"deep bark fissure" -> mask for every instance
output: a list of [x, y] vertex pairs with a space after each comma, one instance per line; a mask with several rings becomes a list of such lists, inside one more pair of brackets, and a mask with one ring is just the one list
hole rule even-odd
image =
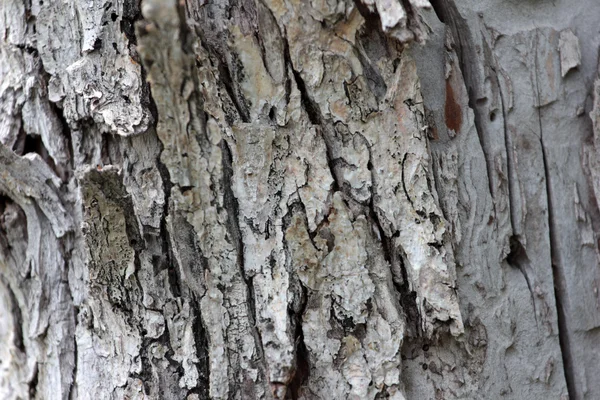
[[[294, 370], [293, 375], [289, 382], [286, 396], [294, 400], [299, 400], [299, 392], [308, 378], [310, 371], [309, 353], [304, 341], [303, 324], [303, 318], [307, 307], [310, 290], [296, 277], [292, 279], [296, 279], [295, 285], [291, 286], [293, 292], [296, 296], [300, 296], [300, 304], [296, 309], [293, 302], [288, 303], [287, 310], [293, 330], [294, 350]], [[305, 205], [300, 201], [296, 201], [289, 205], [288, 213], [282, 219], [282, 231], [287, 232], [291, 224], [292, 217], [295, 215], [301, 215], [304, 219], [305, 226], [308, 226]], [[283, 243], [283, 247], [288, 265], [288, 269], [291, 273], [291, 264], [294, 261], [284, 234]], [[320, 233], [320, 227], [313, 232], [309, 232], [309, 238], [313, 247], [317, 248], [314, 238]], [[300, 293], [292, 288], [300, 287]], [[327, 223], [326, 216], [321, 224]]]
[[508, 186], [507, 184], [510, 212], [510, 220], [513, 234], [518, 242], [522, 246], [521, 232], [516, 232], [517, 224], [517, 213], [516, 209], [517, 205], [521, 205], [521, 201], [517, 201], [517, 195], [513, 189], [513, 185], [518, 185], [518, 174], [517, 176], [512, 138], [508, 129], [507, 121], [508, 115], [507, 102], [506, 102], [504, 90], [498, 82], [498, 71], [494, 68], [492, 68], [495, 74], [495, 81], [498, 88], [502, 110], [503, 123], [504, 143], [506, 152], [507, 162]]
[[[375, 196], [379, 196], [378, 195], [373, 188], [366, 214], [372, 224], [376, 227], [378, 235], [381, 241], [381, 246], [385, 261], [387, 262], [392, 274], [392, 284], [396, 291], [398, 297], [398, 301], [410, 327], [408, 330], [409, 335], [420, 336], [421, 332], [421, 320], [416, 300], [417, 296], [415, 291], [411, 290], [407, 271], [405, 263], [405, 255], [403, 255], [401, 249], [396, 247], [394, 243], [394, 238], [399, 236], [399, 232], [395, 232], [391, 238], [387, 236], [379, 219], [375, 204]], [[369, 158], [368, 167], [371, 173], [371, 179], [374, 186], [377, 179], [373, 167], [372, 150], [366, 139], [364, 139], [369, 151]], [[404, 164], [408, 153], [405, 153], [402, 162], [402, 183], [405, 195], [414, 209], [414, 206], [406, 188], [404, 172]]]
[[[77, 363], [78, 357], [77, 339], [74, 334], [73, 337], [74, 361], [72, 377], [72, 381], [69, 387], [69, 390], [67, 398], [70, 400], [73, 400], [74, 390], [73, 390], [77, 383], [76, 376], [77, 378], [78, 361]], [[79, 312], [79, 307], [74, 306], [74, 320], [77, 324], [77, 316]], [[76, 328], [76, 323], [75, 326]]]
[[[557, 313], [558, 334], [560, 347], [563, 360], [563, 372], [565, 376], [569, 397], [575, 399], [580, 399], [579, 394], [575, 384], [575, 379], [573, 367], [574, 363], [573, 356], [571, 350], [569, 330], [567, 324], [565, 309], [565, 301], [566, 295], [564, 287], [565, 278], [560, 263], [560, 256], [557, 252], [558, 245], [556, 235], [554, 215], [553, 216], [552, 186], [550, 180], [550, 174], [545, 146], [543, 138], [543, 128], [541, 114], [541, 107], [537, 107], [540, 135], [540, 140], [546, 187], [546, 193], [548, 208], [548, 233], [550, 252], [551, 265], [554, 284], [554, 291]], [[538, 94], [538, 103], [539, 101], [539, 91]]]
[[209, 353], [208, 334], [203, 322], [200, 307], [200, 298], [197, 297], [196, 294], [192, 294], [193, 303], [192, 304], [192, 309], [194, 317], [193, 331], [195, 342], [196, 356], [198, 360], [197, 365], [200, 383], [197, 387], [197, 394], [200, 396], [200, 400], [206, 400], [210, 399], [209, 392], [210, 379], [209, 368]]
[[296, 329], [300, 333], [295, 333], [296, 341], [295, 353], [296, 361], [294, 376], [288, 385], [289, 395], [292, 400], [299, 400], [299, 392], [307, 380], [310, 374], [310, 369], [309, 354], [304, 341], [301, 325]]
[[23, 329], [24, 327], [22, 313], [17, 300], [14, 292], [7, 281], [0, 274], [0, 284], [5, 287], [7, 292], [11, 303], [11, 310], [12, 316], [15, 321], [13, 330], [14, 334], [13, 343], [17, 349], [24, 353], [25, 352], [23, 336]]
[[413, 201], [410, 196], [406, 187], [405, 170], [405, 165], [407, 157], [408, 157], [409, 153], [405, 153], [402, 160], [402, 185], [404, 193], [412, 208], [415, 209]]
[[141, 371], [138, 373], [131, 373], [130, 376], [134, 378], [140, 379], [143, 383], [145, 393], [150, 393], [152, 387], [151, 385], [153, 381], [153, 367], [150, 361], [150, 356], [149, 351], [151, 348], [151, 344], [158, 340], [143, 336], [142, 339], [142, 344], [139, 355], [140, 359], [141, 367]]
[[323, 125], [323, 118], [320, 111], [319, 107], [310, 97], [306, 88], [306, 85], [301, 75], [293, 66], [288, 52], [289, 52], [288, 46], [286, 40], [286, 55], [287, 63], [291, 70], [295, 80], [298, 89], [301, 95], [302, 105], [311, 123], [316, 126]]
[[333, 152], [332, 137], [336, 127], [331, 124], [329, 120], [324, 120], [319, 105], [310, 97], [304, 81], [300, 73], [294, 68], [289, 51], [289, 44], [285, 35], [283, 35], [284, 45], [284, 56], [286, 64], [292, 72], [296, 86], [300, 93], [301, 97], [301, 104], [309, 120], [323, 139], [326, 149], [326, 160], [331, 175], [333, 179], [333, 183], [331, 189], [331, 194], [340, 191], [344, 192], [344, 185], [339, 185], [339, 180], [335, 164], [336, 158]]
[[[159, 231], [160, 245], [164, 259], [164, 263], [168, 269], [169, 282], [171, 287], [172, 295], [177, 298], [181, 296], [182, 286], [181, 277], [179, 271], [176, 267], [177, 262], [173, 254], [173, 249], [170, 236], [167, 225], [167, 220], [169, 216], [169, 205], [173, 186], [168, 169], [160, 160], [160, 155], [163, 150], [162, 141], [158, 140], [160, 150], [156, 159], [156, 167], [160, 175], [163, 186], [162, 188], [164, 195], [164, 203], [161, 216]], [[138, 254], [136, 250], [136, 259]], [[153, 103], [152, 97], [150, 98]]]
[[530, 275], [530, 261], [527, 255], [525, 248], [517, 236], [514, 235], [510, 237], [510, 251], [506, 258], [507, 263], [512, 267], [518, 269], [522, 274], [526, 282], [530, 295], [535, 319], [537, 325], [537, 312], [534, 291]]
[[233, 103], [235, 107], [242, 122], [248, 123], [251, 122], [249, 112], [247, 108], [237, 95], [235, 91], [232, 76], [230, 70], [226, 61], [221, 59], [217, 53], [216, 59], [217, 58], [219, 74], [222, 83], [230, 99]]
[[293, 400], [297, 400], [299, 397], [299, 391], [306, 381], [310, 373], [310, 369], [309, 354], [304, 341], [304, 336], [302, 328], [302, 317], [306, 309], [308, 298], [308, 289], [300, 283], [302, 291], [302, 302], [298, 311], [292, 314], [296, 324], [294, 332], [295, 348], [295, 369], [293, 377], [288, 386], [289, 395]]
[[478, 108], [478, 100], [487, 98], [481, 96], [478, 92], [480, 85], [476, 74], [473, 70], [474, 66], [472, 61], [478, 59], [476, 44], [474, 43], [473, 36], [467, 22], [459, 12], [453, 0], [435, 0], [430, 2], [437, 16], [441, 16], [440, 21], [449, 26], [452, 33], [453, 43], [459, 62], [459, 67], [467, 90], [469, 102], [468, 106], [473, 110], [477, 135], [485, 160], [487, 178], [490, 194], [495, 200], [495, 192], [492, 181], [493, 161], [488, 151], [486, 133], [482, 122], [487, 116]]
[[42, 140], [41, 136], [32, 134], [25, 134], [24, 136], [23, 155], [33, 153], [39, 155], [57, 175], [61, 175], [54, 160], [50, 155], [47, 149]]
[[31, 380], [28, 383], [28, 393], [31, 399], [32, 398], [36, 398], [39, 375], [39, 368], [37, 364], [38, 363], [35, 363], [33, 368], [34, 368], [33, 376]]
[[570, 398], [579, 399], [578, 390], [575, 384], [575, 379], [573, 367], [575, 365], [571, 350], [569, 330], [567, 326], [567, 322], [565, 308], [565, 301], [566, 295], [564, 287], [565, 285], [565, 278], [560, 265], [560, 257], [557, 253], [557, 240], [555, 234], [555, 230], [552, 203], [551, 197], [552, 191], [549, 172], [547, 164], [546, 152], [542, 140], [542, 152], [546, 179], [548, 206], [548, 210], [550, 250], [555, 293], [555, 298], [557, 313], [559, 342], [563, 359], [563, 370], [567, 384], [567, 388]]
[[175, 352], [174, 351], [171, 344], [171, 333], [167, 324], [162, 335], [156, 339], [156, 342], [168, 349], [164, 355], [164, 359], [168, 362], [168, 366], [172, 368], [180, 380], [184, 374], [184, 370], [182, 365], [174, 359]]
[[[560, 262], [560, 254], [557, 253], [558, 245], [556, 234], [553, 204], [551, 176], [548, 161], [544, 140], [541, 98], [539, 84], [539, 79], [535, 80], [535, 92], [537, 100], [536, 108], [538, 123], [540, 145], [544, 171], [547, 206], [548, 218], [548, 234], [550, 253], [551, 266], [554, 285], [554, 291], [557, 313], [557, 319], [559, 343], [563, 362], [563, 372], [565, 376], [567, 391], [570, 398], [579, 399], [579, 394], [575, 384], [574, 368], [574, 361], [570, 346], [569, 332], [567, 325], [564, 300], [566, 297], [564, 286], [565, 279]], [[538, 57], [538, 38], [539, 32], [536, 31], [534, 51], [535, 51], [534, 60], [535, 70], [539, 72]]]
[[[68, 273], [70, 266], [69, 258], [71, 260], [72, 251], [72, 247], [74, 236], [74, 232], [70, 232], [61, 239], [61, 248], [60, 250], [64, 258], [63, 272], [66, 277], [65, 281], [68, 281]], [[78, 355], [77, 338], [73, 331], [72, 337], [73, 349], [73, 357], [72, 376], [68, 391], [67, 398], [71, 400], [73, 396], [74, 389], [77, 383], [78, 359]], [[69, 284], [65, 284], [68, 298], [70, 300], [72, 316], [72, 328], [74, 332], [76, 330], [78, 321], [77, 317], [79, 312], [79, 307], [75, 305], [72, 290]]]
[[336, 172], [335, 157], [333, 153], [331, 141], [331, 134], [325, 131], [330, 127], [324, 126], [318, 126], [318, 131], [321, 135], [325, 144], [326, 150], [326, 159], [328, 168], [333, 180], [331, 189], [332, 193], [343, 191], [344, 185], [340, 185], [338, 175]]
[[381, 30], [381, 20], [377, 12], [373, 12], [360, 0], [353, 0], [355, 5], [363, 18], [365, 19], [365, 26], [369, 29], [373, 29], [379, 31]]
[[227, 210], [228, 218], [227, 225], [230, 239], [236, 250], [237, 254], [237, 262], [241, 276], [247, 279], [244, 269], [244, 260], [242, 235], [240, 229], [238, 218], [239, 212], [239, 207], [237, 199], [234, 194], [232, 189], [233, 181], [232, 154], [231, 150], [227, 141], [223, 139], [221, 142], [221, 149], [223, 153], [222, 161], [223, 177], [222, 175], [224, 192], [223, 206]]
[[227, 142], [224, 138], [221, 142], [221, 149], [223, 153], [222, 161], [224, 194], [223, 205], [227, 212], [228, 217], [227, 228], [233, 244], [237, 253], [237, 263], [240, 271], [240, 275], [244, 282], [247, 289], [246, 295], [248, 308], [248, 316], [255, 344], [258, 351], [258, 358], [262, 360], [264, 356], [264, 350], [259, 330], [256, 323], [256, 308], [254, 290], [253, 276], [248, 276], [245, 271], [244, 266], [244, 247], [238, 219], [239, 213], [239, 206], [238, 201], [232, 190], [233, 180], [232, 153]]
[[[58, 119], [61, 125], [62, 129], [62, 134], [65, 138], [67, 142], [67, 149], [69, 152], [68, 156], [69, 164], [65, 166], [61, 164], [61, 170], [59, 175], [63, 180], [63, 182], [68, 182], [71, 178], [73, 174], [74, 164], [74, 153], [72, 134], [67, 121], [64, 115], [63, 109], [59, 107], [53, 102], [49, 101], [50, 108], [54, 113]], [[47, 74], [45, 70], [41, 61], [40, 62], [40, 70], [42, 71], [45, 81], [46, 86], [48, 85], [48, 81]]]
[[[122, 33], [126, 36], [128, 41], [133, 45], [137, 45], [137, 38], [135, 32], [135, 23], [143, 18], [140, 11], [140, 0], [124, 0], [123, 5], [121, 20], [119, 26]], [[115, 18], [119, 16], [117, 15]]]

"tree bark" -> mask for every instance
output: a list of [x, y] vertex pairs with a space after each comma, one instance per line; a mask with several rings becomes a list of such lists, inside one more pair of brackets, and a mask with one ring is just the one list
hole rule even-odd
[[428, 0], [231, 0], [227, 1], [123, 0], [6, 0], [0, 4], [0, 286], [0, 398], [13, 399], [596, 399], [600, 398], [600, 300], [599, 296], [600, 98], [598, 63], [600, 6], [594, 0], [527, 2]]

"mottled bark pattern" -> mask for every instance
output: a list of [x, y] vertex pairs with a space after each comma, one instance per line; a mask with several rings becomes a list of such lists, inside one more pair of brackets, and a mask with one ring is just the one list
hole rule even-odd
[[599, 399], [600, 320], [598, 235], [600, 178], [600, 82], [593, 91], [589, 83], [597, 78], [600, 8], [594, 0], [512, 3], [439, 0], [225, 0], [221, 1], [131, 0], [7, 0], [0, 4], [0, 283], [0, 399], [473, 399]]

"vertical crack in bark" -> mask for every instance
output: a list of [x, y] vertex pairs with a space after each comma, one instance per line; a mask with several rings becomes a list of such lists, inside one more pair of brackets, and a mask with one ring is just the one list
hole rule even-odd
[[149, 351], [151, 348], [151, 344], [155, 342], [156, 340], [146, 337], [142, 337], [141, 340], [140, 350], [139, 354], [141, 367], [139, 373], [135, 372], [130, 374], [131, 377], [139, 379], [142, 383], [144, 391], [144, 394], [150, 393], [151, 389], [150, 384], [153, 382], [152, 365], [150, 362], [150, 358]]
[[[62, 128], [62, 134], [65, 138], [67, 143], [67, 150], [69, 154], [67, 154], [68, 164], [66, 165], [59, 164], [61, 168], [57, 172], [65, 184], [73, 175], [73, 171], [75, 167], [74, 154], [75, 154], [73, 145], [72, 134], [62, 108], [58, 107], [54, 102], [48, 101], [50, 108], [56, 116], [60, 123]], [[48, 78], [42, 63], [40, 59], [41, 70], [46, 81], [46, 86], [48, 85], [49, 77]]]
[[526, 282], [530, 295], [533, 307], [535, 321], [537, 326], [538, 321], [537, 316], [537, 312], [533, 287], [530, 276], [533, 275], [530, 271], [531, 268], [529, 259], [526, 252], [525, 248], [517, 236], [515, 235], [510, 237], [510, 252], [506, 257], [506, 261], [511, 267], [516, 268], [522, 273]]
[[550, 179], [549, 169], [547, 163], [547, 158], [542, 137], [542, 154], [546, 179], [546, 186], [548, 210], [550, 249], [557, 313], [559, 342], [563, 359], [563, 366], [569, 398], [575, 399], [579, 399], [578, 392], [575, 382], [575, 378], [573, 369], [574, 363], [570, 345], [571, 340], [567, 326], [565, 305], [566, 293], [566, 280], [560, 264], [560, 257], [557, 253], [558, 244], [557, 242], [552, 201], [552, 189]]
[[295, 369], [293, 377], [288, 386], [288, 396], [292, 398], [292, 400], [297, 400], [300, 398], [299, 393], [300, 389], [306, 381], [310, 373], [309, 353], [304, 340], [304, 336], [302, 328], [302, 317], [306, 309], [308, 300], [307, 288], [300, 284], [302, 291], [302, 303], [299, 310], [293, 314], [296, 323], [294, 335], [295, 341]]
[[[217, 55], [218, 69], [219, 73], [220, 81], [223, 85], [226, 91], [234, 105], [242, 122], [249, 123], [251, 122], [250, 115], [248, 108], [240, 99], [236, 93], [234, 86], [233, 81], [230, 70], [228, 66], [226, 61], [222, 60], [219, 56], [219, 54], [215, 52]], [[210, 48], [209, 46], [205, 46], [205, 48]]]
[[[408, 328], [408, 333], [418, 336], [421, 331], [422, 322], [416, 300], [416, 292], [410, 289], [409, 280], [401, 249], [396, 250], [394, 244], [394, 237], [400, 234], [396, 232], [393, 237], [388, 237], [385, 233], [375, 209], [374, 198], [376, 193], [372, 193], [366, 215], [375, 226], [381, 242], [384, 258], [389, 264], [392, 275], [392, 283], [398, 295], [398, 300], [401, 306]], [[373, 166], [372, 152], [371, 147], [367, 145], [369, 152], [369, 159], [368, 166], [371, 173], [371, 177], [374, 187], [376, 180], [376, 175]], [[402, 162], [402, 183], [405, 195], [413, 207], [414, 206], [406, 189], [404, 175], [404, 164], [407, 154], [406, 152]], [[365, 138], [365, 143], [368, 143]]]
[[[167, 167], [161, 162], [160, 157], [164, 149], [163, 141], [157, 140], [160, 148], [156, 161], [156, 166], [161, 178], [163, 186], [164, 200], [163, 208], [160, 223], [160, 231], [161, 245], [163, 256], [166, 257], [166, 263], [168, 270], [169, 281], [173, 296], [178, 297], [180, 296], [182, 286], [181, 277], [177, 268], [175, 269], [176, 259], [173, 255], [172, 243], [171, 243], [167, 225], [167, 218], [169, 214], [169, 204], [173, 185], [171, 181], [169, 172]], [[138, 252], [136, 250], [136, 260], [137, 256]]]
[[23, 330], [24, 326], [23, 322], [22, 313], [18, 303], [17, 299], [13, 290], [10, 286], [9, 282], [5, 279], [3, 275], [0, 275], [0, 282], [6, 289], [12, 307], [11, 313], [14, 321], [13, 324], [13, 343], [17, 349], [23, 353], [26, 353], [23, 337]]
[[415, 208], [414, 205], [413, 201], [410, 196], [406, 187], [405, 170], [405, 163], [409, 153], [405, 153], [403, 158], [402, 161], [402, 184], [404, 193], [407, 198], [413, 209]]
[[140, 5], [139, 0], [125, 0], [123, 3], [122, 13], [122, 17], [120, 22], [119, 27], [121, 31], [126, 37], [129, 42], [134, 45], [137, 45], [137, 38], [135, 34], [135, 23], [143, 18], [141, 14]]
[[537, 310], [531, 277], [535, 274], [531, 274], [531, 264], [524, 245], [517, 219], [517, 207], [521, 207], [522, 205], [518, 198], [518, 194], [513, 190], [513, 185], [518, 184], [518, 178], [514, 159], [512, 139], [508, 130], [507, 122], [508, 114], [504, 92], [498, 80], [498, 72], [495, 66], [490, 67], [494, 74], [494, 83], [498, 88], [502, 110], [504, 142], [507, 158], [507, 167], [508, 183], [507, 188], [508, 192], [511, 228], [513, 233], [509, 240], [510, 252], [506, 257], [508, 264], [518, 269], [523, 275], [529, 290], [533, 307], [536, 326], [538, 322], [537, 315]]
[[314, 126], [322, 125], [323, 119], [319, 107], [310, 97], [306, 89], [305, 83], [299, 72], [295, 70], [290, 59], [288, 45], [286, 39], [285, 43], [286, 53], [286, 58], [294, 77], [297, 87], [300, 92], [301, 96], [302, 105], [307, 114], [310, 121]]
[[[72, 339], [73, 341], [74, 360], [72, 376], [72, 381], [69, 387], [69, 390], [67, 398], [70, 400], [74, 400], [74, 392], [73, 388], [75, 387], [78, 367], [78, 355], [77, 336], [74, 334]], [[80, 307], [74, 306], [74, 312], [75, 330], [77, 325], [77, 315]], [[36, 397], [31, 397], [34, 398]]]
[[520, 206], [520, 201], [517, 203], [517, 195], [513, 189], [513, 184], [518, 184], [518, 179], [513, 151], [513, 146], [512, 139], [508, 130], [507, 121], [508, 115], [507, 104], [502, 86], [498, 83], [498, 71], [493, 67], [492, 69], [495, 73], [495, 82], [498, 88], [501, 103], [503, 120], [503, 126], [504, 140], [507, 158], [507, 172], [509, 181], [507, 186], [509, 198], [510, 218], [513, 234], [516, 235], [516, 239], [520, 241], [521, 232], [517, 232], [516, 209], [518, 203]]
[[333, 179], [333, 182], [331, 188], [332, 192], [334, 193], [341, 190], [341, 186], [339, 184], [335, 166], [335, 159], [333, 153], [331, 140], [330, 135], [326, 134], [325, 130], [328, 127], [322, 126], [317, 126], [318, 131], [323, 139], [325, 146], [326, 152], [325, 152], [327, 164], [330, 173]]
[[[262, 361], [264, 351], [262, 346], [262, 342], [256, 322], [256, 309], [253, 282], [252, 278], [247, 276], [244, 270], [244, 247], [238, 219], [239, 215], [239, 205], [232, 189], [233, 181], [233, 176], [232, 153], [227, 142], [224, 138], [221, 142], [221, 147], [223, 154], [222, 160], [224, 197], [223, 202], [228, 214], [227, 228], [237, 253], [237, 263], [240, 270], [240, 274], [246, 285], [248, 292], [246, 295], [248, 308], [248, 317], [256, 347], [259, 353], [258, 356]], [[261, 363], [259, 368], [262, 372], [263, 367]]]
[[370, 221], [373, 223], [377, 230], [378, 235], [381, 239], [381, 242], [384, 258], [389, 263], [392, 274], [392, 283], [397, 293], [399, 302], [407, 324], [407, 332], [409, 336], [411, 335], [417, 337], [422, 333], [422, 321], [417, 304], [417, 293], [410, 289], [409, 279], [401, 249], [396, 250], [394, 244], [394, 239], [386, 236], [374, 208], [373, 201], [371, 200], [368, 216]]
[[[234, 74], [235, 70], [232, 71], [232, 67], [243, 67], [241, 63], [234, 52], [228, 53], [220, 46], [225, 43], [215, 44], [210, 41], [199, 27], [195, 27], [194, 31], [202, 47], [212, 56], [210, 62], [218, 72], [219, 76], [219, 82], [225, 90], [230, 101], [242, 122], [247, 123], [251, 123], [250, 110], [248, 106], [247, 101], [237, 87]], [[231, 57], [230, 61], [227, 57]], [[231, 123], [234, 121], [227, 121]]]
[[[560, 261], [560, 255], [557, 250], [559, 246], [557, 242], [552, 195], [552, 188], [551, 179], [543, 133], [543, 123], [541, 114], [540, 97], [538, 82], [536, 82], [537, 108], [541, 147], [545, 178], [548, 210], [548, 221], [550, 252], [554, 285], [554, 290], [557, 313], [559, 343], [563, 361], [563, 370], [565, 377], [569, 398], [574, 399], [580, 399], [579, 394], [575, 383], [573, 355], [571, 351], [570, 342], [571, 341], [567, 324], [565, 307], [566, 293], [566, 281]], [[537, 49], [537, 36], [536, 41], [535, 69], [538, 71]]]
[[335, 157], [333, 153], [331, 139], [331, 130], [335, 129], [328, 121], [324, 121], [319, 105], [312, 99], [308, 93], [305, 83], [299, 71], [294, 68], [289, 51], [289, 44], [286, 37], [282, 36], [284, 43], [284, 58], [292, 73], [295, 82], [301, 96], [301, 104], [307, 115], [309, 120], [315, 127], [322, 137], [325, 144], [327, 163], [330, 173], [333, 179], [333, 184], [331, 188], [333, 193], [342, 190], [342, 186], [339, 184], [335, 166]]
[[60, 239], [60, 251], [63, 257], [63, 272], [67, 282], [64, 286], [65, 286], [72, 314], [71, 325], [71, 333], [73, 357], [72, 363], [71, 380], [68, 391], [67, 399], [72, 399], [73, 393], [74, 393], [73, 388], [75, 387], [78, 368], [78, 354], [76, 330], [78, 321], [77, 320], [77, 316], [80, 308], [74, 304], [74, 299], [71, 287], [68, 283], [69, 268], [71, 264], [72, 254], [75, 233], [71, 231], [61, 238]]
[[565, 288], [566, 280], [560, 264], [560, 260], [556, 250], [558, 245], [555, 233], [555, 229], [552, 200], [552, 189], [550, 175], [545, 147], [543, 140], [541, 111], [538, 107], [538, 112], [540, 127], [540, 136], [544, 168], [546, 180], [546, 186], [548, 210], [550, 250], [555, 293], [555, 298], [557, 309], [557, 315], [561, 353], [563, 357], [563, 365], [567, 386], [567, 390], [570, 398], [578, 399], [573, 370], [574, 361], [571, 351], [569, 334], [567, 326], [565, 307], [563, 300], [565, 296]]
[[[175, 360], [175, 352], [173, 348], [171, 333], [168, 324], [165, 324], [165, 328], [161, 336], [156, 339], [153, 343], [160, 343], [164, 348], [168, 350], [164, 353], [163, 360], [166, 360], [168, 364], [177, 375], [180, 380], [184, 375], [184, 370], [183, 365], [179, 362]], [[174, 388], [171, 393], [176, 392], [177, 389], [183, 389], [181, 388]], [[178, 333], [174, 332], [173, 336], [176, 337]], [[169, 371], [168, 368], [164, 368], [165, 372]], [[159, 385], [159, 387], [163, 385]]]
[[[308, 301], [308, 289], [301, 281], [296, 274], [290, 273], [290, 277], [295, 276], [297, 285], [290, 285], [290, 291], [300, 297], [300, 304], [296, 307], [294, 302], [288, 303], [288, 313], [290, 322], [293, 329], [294, 349], [294, 369], [292, 377], [287, 385], [287, 389], [286, 398], [296, 400], [302, 398], [300, 390], [308, 379], [310, 372], [309, 353], [304, 340], [303, 325], [303, 317], [307, 307]], [[294, 201], [289, 207], [287, 214], [282, 219], [282, 232], [284, 232], [283, 243], [283, 248], [289, 263], [293, 263], [293, 257], [290, 251], [286, 235], [291, 224], [293, 216], [298, 214], [304, 217], [306, 226], [308, 226], [308, 222], [306, 210], [304, 204], [300, 201]], [[309, 238], [316, 249], [314, 239], [316, 232], [309, 232]], [[296, 290], [292, 290], [296, 287], [300, 287], [300, 293]]]
[[473, 40], [471, 32], [466, 20], [460, 14], [454, 2], [450, 0], [432, 0], [430, 2], [436, 14], [441, 21], [450, 27], [454, 40], [455, 50], [459, 60], [459, 64], [463, 79], [466, 86], [469, 100], [469, 107], [473, 110], [476, 130], [481, 148], [485, 159], [487, 179], [490, 193], [493, 200], [495, 192], [492, 181], [493, 161], [487, 151], [486, 138], [482, 125], [482, 121], [485, 117], [477, 105], [477, 101], [480, 97], [478, 91], [480, 85], [473, 64], [473, 60], [477, 60], [478, 56], [476, 46]]
[[37, 395], [37, 388], [39, 380], [39, 370], [37, 362], [36, 362], [33, 367], [33, 376], [31, 380], [28, 384], [28, 392], [31, 399], [35, 399]]
[[199, 376], [198, 394], [201, 400], [210, 399], [209, 392], [210, 379], [209, 378], [209, 362], [208, 335], [202, 321], [201, 311], [199, 306], [200, 302], [200, 299], [196, 299], [196, 304], [192, 303], [192, 309], [194, 313], [194, 319], [193, 330], [196, 348], [196, 354], [198, 361], [197, 365]]

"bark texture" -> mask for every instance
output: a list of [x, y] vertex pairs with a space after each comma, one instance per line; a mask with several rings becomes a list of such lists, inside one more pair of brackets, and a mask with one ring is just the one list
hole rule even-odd
[[391, 0], [225, 0], [221, 1], [129, 0], [6, 0], [0, 4], [0, 282], [0, 398], [13, 399], [548, 399], [600, 399], [600, 300], [599, 296], [600, 86], [598, 63], [600, 6], [593, 0], [534, 2]]

